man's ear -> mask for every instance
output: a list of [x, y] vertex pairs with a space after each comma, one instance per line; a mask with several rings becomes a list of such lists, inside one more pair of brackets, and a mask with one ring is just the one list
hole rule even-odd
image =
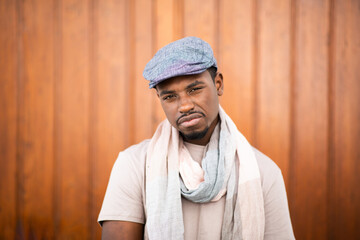
[[159, 93], [156, 85], [155, 88], [154, 88], [156, 92], [157, 97], [159, 98]]
[[223, 81], [223, 77], [222, 73], [218, 72], [216, 75], [214, 80], [217, 91], [218, 96], [222, 96], [223, 95], [224, 85]]

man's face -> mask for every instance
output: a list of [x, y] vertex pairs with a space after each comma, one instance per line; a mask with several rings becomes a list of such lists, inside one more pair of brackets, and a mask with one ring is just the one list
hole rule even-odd
[[157, 94], [161, 102], [164, 111], [171, 125], [175, 127], [188, 142], [201, 145], [205, 145], [208, 143], [212, 133], [218, 121], [219, 102], [218, 98], [223, 92], [223, 82], [222, 75], [218, 73], [213, 81], [208, 71], [206, 71], [200, 74], [174, 77], [158, 84], [156, 87]]

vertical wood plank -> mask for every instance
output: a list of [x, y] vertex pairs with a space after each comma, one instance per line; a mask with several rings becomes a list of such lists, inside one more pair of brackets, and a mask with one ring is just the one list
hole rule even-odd
[[54, 239], [52, 190], [53, 186], [53, 172], [54, 142], [53, 138], [54, 130], [53, 122], [54, 118], [54, 64], [53, 12], [53, 1], [45, 1], [35, 0], [33, 1], [18, 1], [18, 7], [21, 30], [19, 35], [21, 43], [19, 49], [21, 57], [19, 65], [18, 100], [18, 165], [18, 210], [17, 233], [19, 238], [32, 239]]
[[156, 41], [155, 45], [156, 47], [156, 51], [162, 47], [166, 45], [175, 40], [174, 37], [174, 32], [175, 20], [173, 16], [174, 14], [175, 4], [174, 0], [156, 0], [156, 5], [154, 10], [155, 12], [155, 21], [156, 25], [155, 27]]
[[195, 36], [201, 38], [205, 41], [209, 43], [214, 51], [215, 57], [217, 57], [218, 50], [217, 46], [218, 42], [218, 6], [216, 0], [210, 0], [205, 3], [201, 1], [184, 0], [184, 36]]
[[295, 235], [298, 239], [327, 239], [327, 192], [328, 150], [327, 146], [328, 132], [328, 49], [327, 45], [328, 41], [329, 25], [329, 5], [328, 1], [313, 1], [307, 0], [297, 2], [296, 7], [296, 37], [295, 74], [294, 87], [295, 87], [293, 135], [291, 178], [290, 205], [293, 219]]
[[92, 119], [94, 131], [92, 145], [91, 145], [94, 170], [93, 192], [94, 204], [91, 229], [96, 228], [94, 239], [100, 239], [101, 230], [96, 221], [101, 207], [111, 170], [118, 153], [128, 146], [130, 137], [129, 124], [130, 119], [129, 114], [129, 95], [129, 87], [131, 80], [129, 77], [130, 66], [129, 59], [129, 10], [129, 4], [123, 1], [111, 0], [113, 1], [96, 1], [94, 15], [96, 24], [95, 29], [96, 38], [95, 45], [95, 59], [96, 76], [94, 80], [93, 91], [94, 95], [92, 99], [93, 114]]
[[259, 47], [258, 56], [258, 71], [256, 111], [255, 145], [274, 160], [282, 170], [286, 184], [287, 186], [290, 144], [290, 66], [290, 30], [291, 6], [289, 0], [278, 0], [275, 5], [273, 1], [258, 1], [258, 17], [259, 21], [258, 34]]
[[179, 39], [184, 37], [184, 0], [173, 0], [173, 29], [174, 39]]
[[[182, 20], [182, 13], [180, 8], [181, 0], [177, 3], [173, 0], [157, 0], [154, 9], [154, 33], [153, 31], [155, 41], [154, 46], [154, 53], [166, 45], [176, 40], [181, 38], [181, 32], [175, 32], [180, 30], [180, 24], [179, 20]], [[152, 102], [153, 110], [152, 116], [153, 120], [153, 131], [154, 133], [160, 122], [166, 118], [159, 100], [156, 96], [155, 91], [151, 89], [153, 97], [153, 104]], [[174, 16], [180, 17], [180, 19], [175, 19]], [[178, 29], [175, 29], [177, 25]]]
[[348, 0], [346, 1], [334, 1], [334, 47], [333, 51], [334, 53], [332, 73], [333, 79], [333, 129], [333, 159], [334, 175], [330, 176], [334, 184], [331, 190], [331, 216], [329, 234], [332, 239], [354, 239], [360, 237], [360, 192], [358, 187], [360, 180], [360, 167], [359, 163], [360, 157], [360, 150], [359, 146], [360, 138], [360, 109], [359, 105], [360, 101], [360, 83], [359, 79], [360, 75], [360, 31], [359, 27], [360, 19], [360, 1]]
[[158, 115], [153, 115], [154, 108], [153, 104], [156, 97], [154, 90], [149, 90], [148, 85], [148, 81], [143, 78], [142, 74], [146, 64], [152, 57], [154, 53], [154, 24], [153, 26], [154, 18], [154, 2], [143, 0], [137, 0], [132, 2], [133, 12], [133, 27], [134, 41], [132, 47], [133, 61], [132, 76], [131, 80], [133, 83], [132, 93], [133, 101], [132, 110], [134, 111], [133, 126], [132, 130], [133, 136], [132, 143], [137, 143], [152, 136], [154, 131], [154, 126], [158, 119], [153, 119]]
[[58, 194], [59, 202], [58, 210], [59, 222], [59, 232], [57, 236], [60, 239], [88, 239], [90, 230], [88, 225], [90, 216], [89, 209], [89, 95], [89, 1], [83, 0], [71, 0], [60, 3], [61, 19], [61, 67], [62, 75], [57, 84], [57, 118], [58, 116], [56, 129], [57, 143], [57, 158], [59, 169], [59, 190]]
[[254, 5], [253, 1], [248, 0], [246, 1], [226, 0], [220, 2], [220, 26], [219, 30], [220, 54], [218, 58], [219, 66], [219, 71], [223, 73], [224, 81], [224, 94], [221, 98], [221, 104], [230, 116], [244, 136], [252, 143], [253, 137], [253, 129], [254, 91], [253, 74], [254, 34], [253, 9]]
[[15, 239], [16, 217], [16, 158], [17, 114], [17, 83], [16, 85], [17, 77], [17, 39], [16, 2], [8, 0], [0, 2], [0, 75], [1, 73], [0, 81], [1, 85], [0, 90], [0, 174], [0, 239]]

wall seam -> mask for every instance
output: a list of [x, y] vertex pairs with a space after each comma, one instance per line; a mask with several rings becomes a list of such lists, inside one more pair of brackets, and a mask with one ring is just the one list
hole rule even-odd
[[135, 73], [136, 55], [136, 41], [135, 37], [136, 29], [135, 31], [136, 23], [136, 8], [135, 1], [127, 1], [129, 11], [126, 11], [125, 15], [126, 15], [129, 24], [126, 30], [128, 36], [125, 48], [126, 54], [129, 60], [126, 68], [127, 73], [126, 74], [131, 81], [125, 81], [124, 87], [127, 89], [126, 94], [124, 97], [124, 102], [129, 104], [125, 104], [125, 110], [129, 113], [129, 117], [124, 121], [124, 125], [123, 129], [126, 131], [123, 134], [125, 141], [125, 145], [128, 146], [135, 141], [136, 131], [134, 124], [136, 115], [135, 102], [135, 97], [137, 93], [135, 91], [135, 83], [136, 77]]
[[88, 162], [89, 166], [88, 171], [88, 185], [89, 183], [88, 196], [89, 200], [88, 205], [88, 211], [89, 219], [87, 225], [88, 231], [90, 234], [90, 239], [95, 239], [96, 233], [96, 228], [91, 227], [96, 220], [96, 210], [94, 189], [95, 187], [94, 176], [96, 149], [96, 139], [98, 139], [96, 135], [97, 120], [96, 113], [98, 108], [97, 101], [98, 97], [95, 90], [96, 89], [97, 77], [96, 53], [97, 39], [98, 34], [97, 30], [97, 21], [96, 8], [97, 4], [96, 0], [90, 0], [89, 15], [89, 71], [89, 91], [88, 95], [89, 99], [89, 106], [88, 132], [89, 136], [88, 149], [89, 158]]
[[62, 78], [62, 27], [61, 6], [62, 6], [60, 1], [54, 1], [54, 6], [53, 10], [54, 16], [54, 68], [54, 114], [53, 112], [54, 120], [54, 130], [53, 134], [54, 138], [53, 144], [54, 144], [54, 160], [53, 182], [54, 186], [53, 191], [53, 196], [54, 236], [55, 239], [58, 239], [57, 232], [59, 232], [60, 226], [60, 214], [61, 204], [59, 200], [61, 194], [60, 190], [61, 178], [61, 168], [60, 159], [61, 150], [60, 146], [61, 142], [61, 134], [59, 134], [61, 131], [61, 121], [60, 117], [62, 108], [61, 107], [61, 100], [60, 102], [61, 94], [60, 89]]
[[259, 48], [259, 31], [260, 27], [259, 14], [258, 0], [254, 0], [256, 1], [253, 1], [253, 21], [254, 25], [253, 32], [253, 39], [254, 43], [253, 50], [253, 64], [252, 68], [253, 76], [253, 108], [252, 113], [253, 117], [252, 136], [252, 143], [255, 147], [259, 147], [257, 145], [257, 125], [258, 119], [257, 121], [258, 113], [258, 94], [257, 96], [258, 90], [258, 66], [260, 57]]
[[[221, 61], [220, 54], [221, 54], [220, 47], [221, 40], [220, 37], [221, 34], [219, 34], [220, 32], [220, 6], [221, 8], [220, 0], [216, 0], [215, 3], [215, 17], [216, 15], [215, 22], [215, 29], [214, 36], [215, 40], [216, 52], [215, 56]], [[217, 62], [218, 66], [219, 66], [219, 61]]]
[[290, 120], [289, 142], [290, 140], [289, 149], [289, 155], [288, 182], [289, 184], [288, 195], [290, 206], [289, 206], [291, 211], [291, 205], [296, 206], [295, 199], [295, 186], [296, 184], [294, 174], [295, 176], [295, 163], [294, 165], [295, 157], [294, 153], [295, 147], [295, 141], [296, 129], [295, 125], [296, 113], [296, 96], [297, 98], [296, 91], [296, 55], [297, 57], [296, 45], [297, 15], [297, 0], [291, 0], [291, 14], [290, 35], [290, 61], [291, 59], [290, 68], [290, 117], [289, 122]]
[[[157, 40], [158, 41], [157, 33], [158, 35], [157, 28], [157, 6], [158, 2], [157, 0], [153, 0], [152, 2], [151, 9], [151, 27], [152, 29], [151, 34], [152, 32], [151, 41], [152, 41], [151, 46], [152, 56], [154, 55], [156, 51], [158, 46]], [[156, 129], [157, 127], [157, 111], [155, 110], [156, 106], [155, 101], [152, 101], [152, 106], [153, 110], [151, 115], [152, 123], [152, 129]]]
[[336, 215], [333, 208], [330, 206], [335, 206], [335, 196], [331, 190], [331, 189], [335, 189], [335, 193], [336, 195], [335, 182], [335, 176], [336, 178], [335, 169], [335, 130], [334, 126], [335, 106], [335, 88], [334, 84], [335, 84], [334, 78], [333, 69], [336, 64], [334, 63], [335, 59], [335, 26], [336, 22], [335, 13], [335, 4], [334, 0], [329, 0], [329, 25], [328, 48], [328, 144], [328, 153], [327, 190], [327, 239], [335, 239], [334, 233], [336, 226]]
[[21, 136], [22, 132], [20, 132], [21, 128], [21, 123], [23, 119], [22, 106], [22, 97], [24, 76], [23, 55], [23, 49], [22, 36], [24, 24], [24, 16], [23, 11], [22, 0], [16, 0], [16, 13], [17, 27], [16, 31], [17, 47], [17, 78], [16, 105], [17, 109], [16, 126], [16, 146], [17, 144], [16, 153], [16, 204], [15, 202], [16, 210], [16, 239], [24, 239], [24, 209], [23, 205], [24, 201], [24, 177], [23, 158], [21, 152], [23, 150]]

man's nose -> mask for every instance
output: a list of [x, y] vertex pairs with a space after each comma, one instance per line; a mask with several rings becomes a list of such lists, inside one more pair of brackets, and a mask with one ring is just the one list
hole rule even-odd
[[181, 97], [180, 101], [179, 102], [179, 112], [181, 113], [185, 113], [190, 111], [194, 109], [194, 104], [189, 96], [184, 96], [186, 97]]

